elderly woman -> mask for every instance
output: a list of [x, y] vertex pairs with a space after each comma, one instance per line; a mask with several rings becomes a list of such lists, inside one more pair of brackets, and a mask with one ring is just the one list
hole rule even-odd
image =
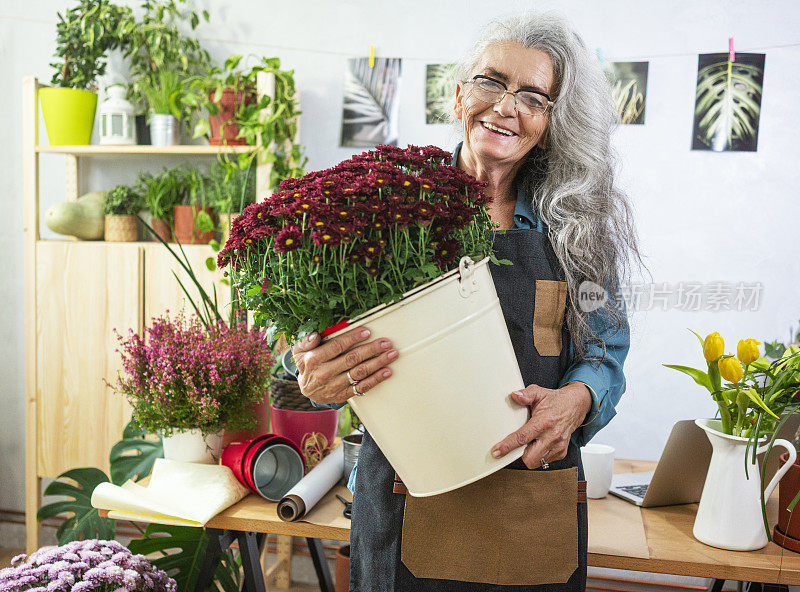
[[[548, 471], [571, 468], [583, 478], [579, 448], [611, 420], [625, 386], [622, 368], [629, 346], [629, 333], [624, 311], [616, 302], [620, 279], [627, 270], [631, 252], [639, 258], [628, 200], [616, 186], [610, 136], [617, 118], [605, 78], [578, 35], [556, 15], [539, 14], [507, 19], [489, 28], [461, 65], [461, 79], [457, 85], [454, 114], [463, 132], [463, 142], [456, 147], [451, 163], [486, 183], [490, 217], [503, 230], [496, 235], [495, 251], [514, 265], [492, 267], [492, 274], [526, 388], [509, 395], [516, 403], [530, 407], [530, 421], [495, 445], [490, 453], [499, 458], [524, 445], [523, 457], [508, 466], [512, 469]], [[429, 524], [429, 537], [405, 537], [404, 522], [405, 495], [394, 493], [394, 471], [369, 434], [365, 433], [356, 474], [351, 537], [351, 590], [370, 592], [397, 590], [584, 590], [586, 579], [587, 517], [585, 504], [578, 503], [575, 532], [565, 533], [578, 552], [546, 553], [542, 550], [563, 540], [565, 524], [555, 524], [533, 499], [508, 509], [508, 523], [499, 523], [478, 534], [471, 528], [472, 517], [441, 509], [441, 524]], [[318, 404], [339, 405], [354, 395], [362, 395], [391, 376], [391, 363], [401, 355], [386, 338], [370, 339], [369, 330], [357, 329], [323, 344], [316, 333], [293, 347], [303, 393]], [[463, 533], [464, 548], [441, 549], [436, 534], [445, 523], [449, 532]], [[545, 489], [538, 493], [555, 503], [560, 497], [575, 500], [575, 492]], [[500, 543], [516, 532], [510, 544], [522, 554], [521, 570]], [[606, 290], [606, 301], [581, 300], [587, 289]], [[434, 568], [414, 576], [413, 558], [421, 556]], [[485, 504], [503, 504], [498, 492], [487, 492]], [[540, 556], [556, 563], [535, 567]], [[473, 545], [475, 536], [491, 538]]]

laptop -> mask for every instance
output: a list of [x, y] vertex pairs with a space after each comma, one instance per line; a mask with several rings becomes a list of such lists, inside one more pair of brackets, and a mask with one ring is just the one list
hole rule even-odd
[[[703, 431], [691, 420], [681, 420], [674, 425], [662, 454], [654, 471], [642, 473], [622, 473], [613, 475], [610, 493], [644, 508], [699, 502], [702, 492], [712, 452], [711, 444]], [[800, 425], [800, 415], [794, 414], [784, 424], [777, 437], [791, 440]], [[766, 472], [766, 480], [770, 480], [777, 470], [779, 453], [772, 453]], [[763, 460], [763, 454], [759, 458]]]

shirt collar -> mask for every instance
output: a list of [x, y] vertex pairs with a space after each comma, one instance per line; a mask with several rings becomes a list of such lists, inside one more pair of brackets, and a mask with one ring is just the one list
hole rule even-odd
[[[534, 212], [533, 208], [522, 187], [522, 184], [517, 184], [517, 196], [514, 215], [514, 223], [513, 228], [520, 229], [536, 229], [537, 226], [535, 222], [538, 218]], [[453, 157], [451, 162], [451, 166], [457, 167], [458, 159], [463, 142], [459, 142], [456, 146], [453, 152]]]

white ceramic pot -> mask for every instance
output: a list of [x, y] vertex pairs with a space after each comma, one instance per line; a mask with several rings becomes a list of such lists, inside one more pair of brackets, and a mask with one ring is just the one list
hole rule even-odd
[[200, 429], [176, 431], [169, 436], [162, 436], [162, 441], [165, 458], [170, 460], [208, 464], [217, 464], [219, 460], [224, 430], [204, 436]]
[[361, 397], [353, 397], [348, 401], [413, 496], [423, 497], [443, 493], [474, 482], [506, 466], [523, 455], [524, 447], [517, 448], [502, 459], [494, 459], [489, 452], [492, 446], [523, 425], [528, 420], [528, 409], [513, 402], [508, 395], [524, 385], [486, 259], [477, 264], [464, 257], [460, 267], [406, 294], [403, 300], [388, 307], [379, 307], [359, 318], [341, 332], [366, 324], [374, 336], [390, 339], [401, 355], [392, 365], [393, 376]]
[[[768, 540], [762, 517], [760, 497], [760, 469], [757, 462], [753, 462], [751, 456], [745, 459], [748, 439], [722, 433], [720, 420], [698, 419], [694, 422], [704, 430], [712, 445], [712, 455], [693, 530], [694, 537], [708, 545], [729, 550], [744, 551], [756, 550], [765, 546]], [[782, 439], [776, 439], [773, 445], [785, 448], [789, 451], [789, 460], [778, 471], [764, 490], [764, 498], [768, 499], [778, 482], [794, 463], [797, 455], [792, 443]], [[766, 451], [767, 445], [763, 444], [757, 448], [757, 455]], [[745, 462], [749, 464], [745, 474]], [[772, 454], [779, 454], [773, 449]]]

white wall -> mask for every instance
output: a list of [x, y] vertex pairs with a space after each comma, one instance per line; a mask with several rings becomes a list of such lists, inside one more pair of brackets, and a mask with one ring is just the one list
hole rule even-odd
[[[197, 4], [211, 10], [213, 26], [202, 26], [199, 35], [217, 59], [234, 52], [280, 56], [285, 66], [294, 69], [302, 100], [302, 137], [313, 169], [328, 167], [355, 152], [338, 147], [344, 66], [347, 56], [364, 56], [372, 43], [378, 56], [402, 57], [400, 144], [436, 144], [450, 149], [458, 139], [449, 127], [424, 125], [424, 64], [454, 61], [467, 48], [482, 25], [492, 18], [536, 6], [554, 6], [571, 19], [590, 47], [602, 47], [605, 59], [650, 59], [646, 125], [621, 128], [615, 139], [621, 155], [621, 184], [631, 194], [649, 270], [654, 282], [674, 284], [683, 281], [762, 282], [762, 306], [753, 312], [685, 312], [677, 310], [638, 312], [632, 316], [632, 347], [626, 367], [629, 388], [618, 408], [619, 415], [596, 439], [616, 446], [619, 457], [657, 458], [672, 423], [678, 419], [712, 414], [714, 407], [705, 393], [684, 377], [661, 367], [662, 362], [701, 364], [697, 341], [685, 328], [690, 327], [703, 334], [717, 329], [725, 335], [729, 351], [741, 337], [787, 338], [789, 326], [800, 318], [800, 269], [795, 248], [800, 210], [796, 196], [800, 150], [795, 142], [797, 98], [800, 94], [800, 47], [774, 48], [796, 42], [800, 6], [788, 0], [761, 3], [681, 0], [666, 3], [576, 0], [557, 2], [420, 1], [388, 2], [307, 0], [302, 2], [205, 0]], [[0, 12], [0, 112], [5, 113], [0, 131], [0, 200], [6, 232], [0, 233], [0, 303], [0, 410], [0, 508], [23, 509], [23, 282], [20, 78], [31, 73], [49, 81], [56, 13], [65, 3], [53, 0], [34, 0], [21, 5], [4, 2]], [[735, 34], [737, 49], [765, 51], [766, 63], [758, 153], [690, 152], [697, 53], [726, 51], [728, 36]], [[86, 191], [132, 180], [143, 161], [106, 159], [85, 168]], [[42, 201], [44, 206], [62, 199], [63, 157], [48, 155], [42, 157]]]

